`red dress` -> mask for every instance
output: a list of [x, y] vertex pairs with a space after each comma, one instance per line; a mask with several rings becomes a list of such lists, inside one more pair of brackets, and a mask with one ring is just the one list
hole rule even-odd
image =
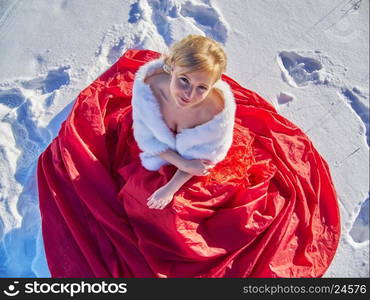
[[277, 113], [271, 105], [257, 94], [243, 87], [226, 75], [221, 76], [231, 87], [237, 104], [233, 143], [225, 159], [216, 165], [210, 175], [202, 177], [194, 176], [176, 193], [171, 203], [162, 210], [147, 208], [147, 198], [170, 179], [177, 170], [173, 165], [164, 165], [157, 171], [148, 171], [141, 164], [139, 156], [140, 151], [133, 136], [131, 98], [133, 81], [138, 68], [148, 61], [159, 57], [159, 53], [149, 50], [132, 50], [127, 51], [114, 65], [79, 94], [69, 115], [58, 135], [40, 156], [38, 163], [38, 186], [45, 253], [52, 277], [321, 277], [329, 266], [337, 249], [340, 233], [340, 219], [336, 194], [327, 164], [314, 147], [309, 139], [299, 128]]

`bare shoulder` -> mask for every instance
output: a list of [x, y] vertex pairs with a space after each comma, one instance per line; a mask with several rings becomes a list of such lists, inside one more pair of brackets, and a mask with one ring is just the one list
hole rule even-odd
[[165, 85], [168, 81], [168, 74], [163, 72], [158, 72], [146, 78], [145, 78], [144, 82], [150, 86], [152, 90], [159, 92], [159, 90], [165, 90]]
[[151, 75], [147, 76], [144, 80], [145, 83], [150, 84], [156, 85], [160, 83], [166, 77], [168, 77], [168, 74], [164, 72], [162, 68], [157, 68], [159, 69], [154, 70]]
[[225, 104], [225, 100], [222, 92], [217, 89], [218, 88], [213, 88], [211, 93], [210, 94], [210, 99], [209, 104], [210, 102], [209, 108], [210, 106], [209, 113], [213, 114], [212, 115], [212, 117], [217, 114], [221, 112], [224, 108]]

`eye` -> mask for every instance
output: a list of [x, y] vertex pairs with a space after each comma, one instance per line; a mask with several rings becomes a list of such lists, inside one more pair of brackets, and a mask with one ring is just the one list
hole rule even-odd
[[180, 77], [180, 80], [185, 83], [188, 83], [188, 80], [184, 77]]
[[198, 88], [205, 90], [207, 90], [207, 88], [203, 86], [201, 86]]

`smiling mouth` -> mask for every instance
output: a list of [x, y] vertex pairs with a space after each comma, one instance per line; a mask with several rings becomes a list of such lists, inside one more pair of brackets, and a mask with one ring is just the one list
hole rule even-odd
[[188, 103], [191, 101], [189, 100], [188, 100], [182, 97], [180, 97], [183, 102]]

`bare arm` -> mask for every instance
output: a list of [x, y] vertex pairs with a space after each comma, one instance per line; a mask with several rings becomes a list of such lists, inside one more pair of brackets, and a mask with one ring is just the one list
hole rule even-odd
[[214, 165], [211, 161], [203, 159], [193, 159], [189, 160], [184, 158], [175, 151], [169, 149], [159, 154], [159, 156], [163, 159], [167, 161], [171, 164], [177, 167], [178, 169], [183, 171], [192, 175], [200, 176], [204, 176], [208, 174], [208, 169], [214, 167]]
[[186, 161], [183, 157], [176, 152], [170, 149], [167, 150], [159, 154], [159, 156], [163, 159], [167, 161], [171, 164], [175, 166], [179, 169], [182, 169]]
[[184, 184], [190, 179], [194, 176], [190, 174], [179, 169], [178, 168], [176, 172], [174, 175], [171, 179], [171, 180], [167, 182], [166, 187], [170, 191], [173, 193], [176, 193], [181, 187]]
[[163, 209], [167, 204], [171, 202], [175, 193], [190, 179], [195, 175], [199, 176], [203, 176], [208, 174], [208, 168], [213, 166], [202, 160], [187, 160], [183, 158], [176, 152], [172, 150], [168, 150], [163, 152], [159, 156], [167, 161], [172, 164], [178, 167], [175, 174], [173, 176], [166, 184], [155, 191], [148, 199], [147, 204], [149, 208]]
[[152, 194], [148, 199], [147, 204], [149, 208], [162, 209], [169, 203], [171, 202], [175, 193], [180, 189], [182, 185], [190, 179], [193, 175], [185, 172], [179, 169], [178, 168], [173, 177], [165, 185], [161, 187]]

